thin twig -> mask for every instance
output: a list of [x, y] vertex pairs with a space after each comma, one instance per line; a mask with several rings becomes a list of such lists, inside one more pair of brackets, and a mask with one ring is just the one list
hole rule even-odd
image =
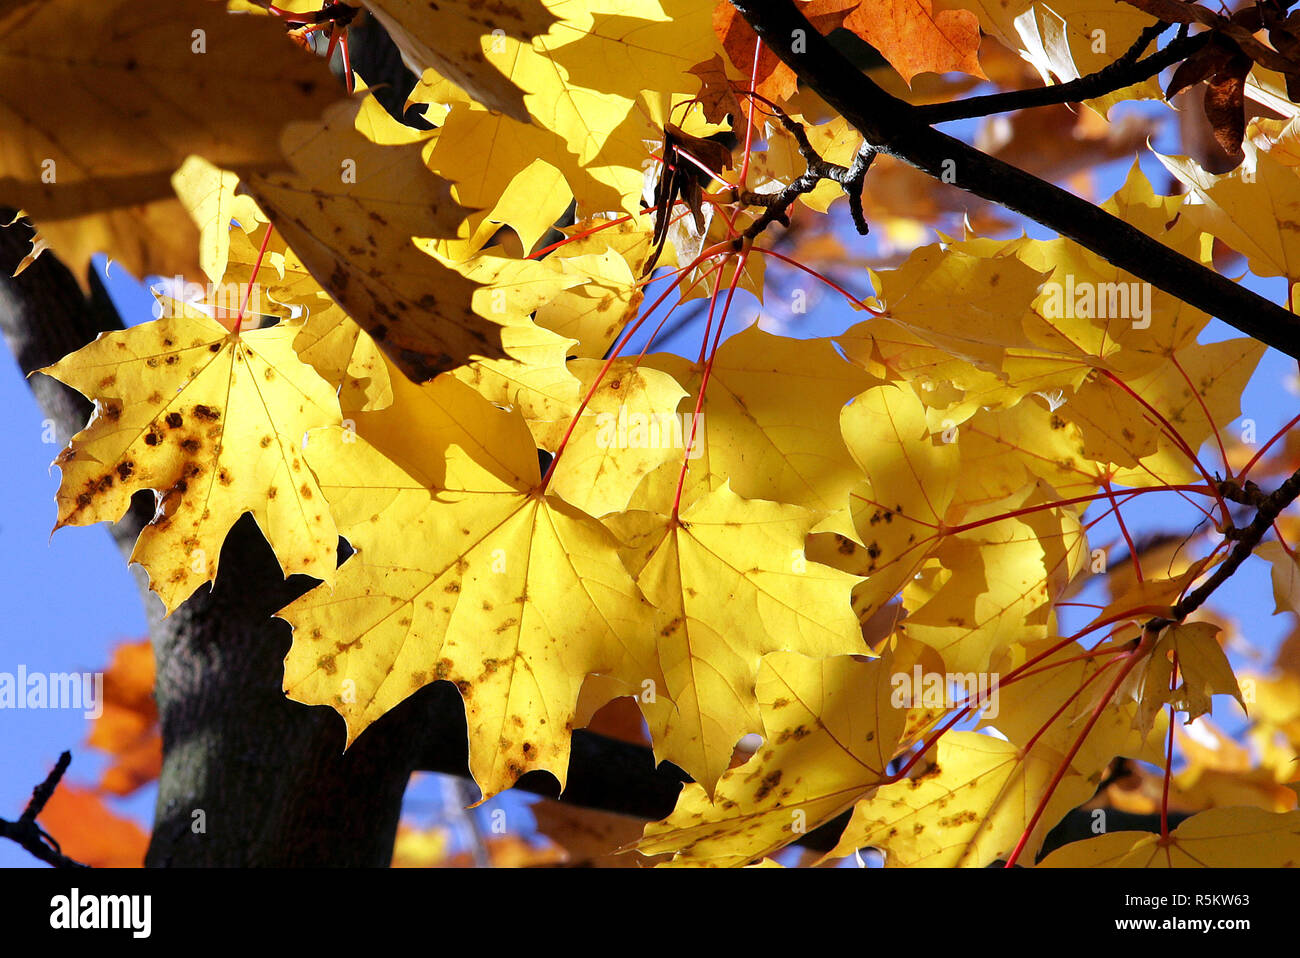
[[1201, 606], [1220, 585], [1227, 580], [1254, 551], [1281, 512], [1300, 495], [1300, 470], [1298, 470], [1260, 503], [1253, 521], [1246, 528], [1226, 530], [1225, 534], [1236, 542], [1227, 559], [1219, 565], [1208, 579], [1173, 606], [1172, 617], [1152, 619], [1146, 626], [1147, 631], [1156, 631], [1180, 621]]
[[1035, 107], [1081, 102], [1110, 94], [1157, 75], [1165, 68], [1183, 60], [1203, 47], [1211, 37], [1209, 32], [1187, 37], [1185, 26], [1178, 37], [1161, 50], [1144, 59], [1137, 58], [1171, 24], [1157, 23], [1145, 29], [1134, 44], [1117, 60], [1096, 72], [1062, 84], [978, 96], [942, 103], [916, 106], [917, 117], [923, 122], [931, 124], [988, 116], [994, 114]]
[[0, 837], [14, 841], [38, 859], [58, 868], [83, 868], [90, 867], [72, 859], [63, 854], [58, 843], [40, 827], [36, 820], [48, 802], [71, 761], [70, 751], [64, 751], [45, 780], [34, 788], [31, 800], [18, 820], [11, 822], [0, 818]]
[[789, 210], [797, 198], [814, 190], [821, 181], [829, 179], [839, 184], [849, 198], [851, 216], [859, 234], [867, 235], [869, 228], [863, 215], [862, 192], [866, 173], [875, 157], [876, 150], [864, 142], [860, 147], [851, 166], [847, 167], [826, 161], [813, 147], [802, 124], [794, 120], [774, 104], [768, 103], [769, 107], [794, 138], [799, 152], [806, 165], [806, 171], [788, 185], [773, 193], [757, 193], [745, 190], [738, 193], [738, 201], [748, 205], [765, 207], [764, 212], [744, 233], [749, 240], [757, 239], [774, 221], [789, 227]]

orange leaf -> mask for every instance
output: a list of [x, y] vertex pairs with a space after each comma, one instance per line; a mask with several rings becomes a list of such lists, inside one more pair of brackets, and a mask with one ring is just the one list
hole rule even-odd
[[162, 763], [162, 745], [155, 702], [153, 698], [154, 666], [152, 650], [148, 640], [120, 644], [114, 651], [112, 661], [104, 676], [103, 712], [95, 722], [87, 744], [107, 752], [115, 758], [113, 764], [106, 769], [100, 783], [100, 788], [116, 795], [126, 795], [158, 777]]
[[844, 20], [843, 25], [876, 48], [909, 84], [916, 74], [926, 72], [940, 74], [954, 71], [984, 78], [976, 55], [980, 42], [978, 18], [970, 10], [946, 10], [936, 13], [930, 0], [866, 0]]
[[89, 789], [63, 783], [57, 787], [38, 819], [42, 827], [57, 840], [64, 854], [73, 859], [93, 867], [142, 867], [149, 839], [145, 831], [135, 822], [117, 815], [106, 807], [101, 796]]

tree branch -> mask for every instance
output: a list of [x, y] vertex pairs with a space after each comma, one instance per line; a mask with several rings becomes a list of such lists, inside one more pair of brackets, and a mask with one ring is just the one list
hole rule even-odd
[[797, 198], [814, 190], [821, 181], [828, 179], [838, 183], [849, 198], [852, 219], [859, 234], [868, 235], [869, 228], [863, 214], [862, 197], [865, 175], [877, 152], [865, 143], [858, 149], [851, 167], [846, 167], [826, 161], [814, 148], [808, 138], [804, 126], [791, 118], [777, 106], [767, 101], [769, 107], [795, 139], [798, 150], [806, 165], [805, 172], [785, 187], [773, 193], [757, 193], [746, 190], [736, 193], [737, 200], [743, 204], [765, 207], [764, 213], [745, 231], [745, 237], [750, 240], [757, 239], [774, 221], [789, 226], [789, 210]]
[[925, 125], [917, 109], [887, 93], [845, 59], [809, 22], [791, 0], [730, 0], [768, 47], [804, 81], [863, 135], [869, 145], [943, 181], [1026, 216], [1091, 250], [1112, 264], [1290, 356], [1300, 358], [1300, 317], [1175, 251], [1113, 215], [1055, 185], [983, 153], [965, 143]]
[[987, 116], [992, 114], [1042, 106], [1078, 103], [1109, 94], [1158, 75], [1163, 69], [1186, 58], [1200, 49], [1209, 41], [1211, 34], [1204, 33], [1193, 36], [1181, 35], [1161, 50], [1144, 59], [1137, 60], [1147, 46], [1171, 25], [1166, 23], [1157, 23], [1143, 31], [1136, 42], [1120, 58], [1095, 73], [1061, 84], [971, 97], [954, 101], [919, 106], [915, 108], [920, 122], [931, 124]]
[[1254, 519], [1246, 528], [1226, 530], [1225, 534], [1236, 541], [1227, 559], [1219, 565], [1208, 579], [1173, 606], [1173, 617], [1152, 619], [1146, 626], [1146, 631], [1156, 631], [1181, 621], [1205, 602], [1221, 584], [1233, 575], [1240, 566], [1253, 552], [1282, 511], [1300, 496], [1300, 470], [1297, 470], [1271, 494], [1261, 500], [1256, 499], [1258, 506]]
[[0, 836], [14, 841], [38, 859], [57, 868], [84, 868], [88, 866], [64, 855], [57, 841], [38, 825], [36, 819], [48, 802], [71, 761], [70, 751], [64, 751], [45, 780], [35, 788], [27, 807], [15, 823], [0, 818]]

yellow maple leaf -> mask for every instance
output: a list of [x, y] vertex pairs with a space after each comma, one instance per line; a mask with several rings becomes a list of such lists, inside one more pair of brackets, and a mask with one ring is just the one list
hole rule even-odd
[[[688, 463], [688, 490], [683, 503], [728, 481], [740, 496], [791, 503], [821, 512], [827, 528], [851, 533], [847, 511], [849, 492], [861, 477], [840, 434], [840, 414], [850, 399], [873, 384], [873, 378], [851, 363], [842, 362], [828, 339], [799, 339], [776, 336], [753, 325], [723, 342], [715, 354], [696, 429], [698, 446]], [[669, 373], [691, 393], [685, 407], [693, 414], [703, 375], [703, 365], [668, 353], [648, 356], [644, 362]], [[634, 502], [644, 508], [667, 510], [676, 492], [681, 458], [648, 478]]]
[[[1121, 467], [1113, 472], [1115, 481], [1136, 487], [1193, 482], [1202, 477], [1181, 447], [1180, 438], [1193, 452], [1214, 434], [1220, 433], [1241, 415], [1241, 394], [1266, 350], [1264, 344], [1245, 337], [1207, 344], [1193, 344], [1173, 352], [1173, 358], [1143, 375], [1126, 380], [1123, 387], [1108, 377], [1095, 376], [1057, 413], [1062, 419], [1078, 425], [1082, 441], [1081, 455]], [[1177, 434], [1173, 438], [1153, 416], [1153, 408]]]
[[884, 317], [952, 354], [987, 368], [1002, 368], [1008, 348], [1032, 348], [1034, 344], [1022, 327], [1044, 276], [1013, 257], [990, 258], [936, 245], [914, 251], [901, 268], [872, 274], [872, 285], [877, 290]]
[[622, 359], [612, 363], [593, 392], [594, 380], [605, 364], [597, 360], [576, 359], [568, 364], [569, 372], [579, 380], [578, 395], [591, 397], [570, 433], [555, 466], [551, 487], [554, 493], [596, 517], [626, 510], [633, 494], [646, 476], [664, 463], [681, 463], [691, 441], [691, 415], [676, 412], [679, 404], [688, 394], [671, 375], [649, 365]]
[[[649, 2], [642, 0], [546, 0], [547, 9], [559, 19], [547, 35], [525, 44], [507, 36], [498, 40], [505, 48], [499, 58], [510, 81], [526, 91], [525, 108], [538, 122], [531, 125], [469, 105], [452, 106], [430, 159], [430, 167], [457, 183], [457, 201], [480, 208], [496, 203], [515, 176], [539, 158], [564, 176], [583, 216], [616, 208], [635, 214], [643, 183], [642, 166], [650, 154], [647, 144], [659, 141], [673, 94], [692, 95], [696, 82], [688, 70], [715, 51], [708, 6], [689, 0]], [[520, 198], [535, 205], [535, 197]]]
[[657, 620], [617, 556], [616, 542], [598, 523], [559, 500], [535, 494], [540, 477], [535, 452], [521, 416], [494, 407], [452, 376], [442, 376], [423, 388], [400, 382], [394, 404], [384, 411], [358, 414], [356, 435], [337, 428], [313, 435], [308, 452], [339, 523], [357, 553], [344, 563], [332, 590], [317, 589], [279, 613], [294, 625], [294, 644], [286, 660], [285, 688], [296, 701], [333, 706], [346, 720], [349, 744], [374, 720], [418, 689], [439, 679], [456, 682], [467, 705], [471, 772], [486, 798], [510, 786], [526, 771], [545, 768], [565, 783], [571, 732], [581, 685], [589, 672], [610, 671], [623, 663], [624, 648]]
[[641, 705], [652, 730], [657, 756], [679, 764], [709, 793], [724, 770], [740, 737], [761, 727], [753, 690], [760, 659], [768, 652], [786, 650], [819, 657], [868, 651], [849, 597], [858, 577], [806, 560], [802, 546], [816, 516], [794, 505], [741, 498], [726, 484], [701, 497], [674, 519], [648, 512], [619, 515], [614, 531], [630, 544], [639, 588], [670, 621], [653, 642], [666, 686], [664, 700]]
[[530, 122], [521, 91], [492, 65], [492, 57], [505, 55], [504, 36], [528, 38], [545, 33], [555, 19], [538, 0], [492, 5], [467, 0], [448, 0], [432, 5], [414, 0], [363, 0], [398, 46], [406, 63], [418, 75], [428, 68], [436, 68], [485, 106], [523, 123]]
[[909, 614], [900, 628], [911, 637], [935, 648], [952, 671], [985, 671], [1008, 646], [1044, 638], [1053, 630], [1053, 605], [1083, 565], [1087, 555], [1086, 537], [1077, 516], [1068, 508], [1045, 508], [1057, 499], [1041, 482], [1003, 500], [970, 510], [962, 518], [977, 526], [946, 536], [932, 548], [930, 564], [902, 590], [903, 602]]
[[858, 591], [864, 616], [888, 602], [918, 571], [937, 538], [937, 529], [946, 517], [957, 488], [960, 454], [956, 444], [935, 441], [929, 432], [922, 405], [911, 391], [889, 384], [867, 390], [841, 412], [841, 427], [848, 448], [866, 479], [851, 491], [852, 513], [859, 540], [865, 545], [865, 564], [859, 571], [868, 578]]
[[[285, 41], [282, 30], [260, 18], [232, 16], [210, 0], [116, 0], [91, 4], [71, 0], [7, 3], [0, 15], [0, 121], [7, 134], [0, 155], [0, 193], [6, 203], [26, 209], [82, 281], [91, 253], [105, 252], [139, 277], [151, 273], [197, 276], [193, 228], [171, 192], [171, 175], [191, 153], [238, 174], [284, 165], [276, 135], [292, 119], [317, 116], [335, 97], [332, 82], [321, 61]], [[107, 44], [68, 43], [67, 37], [113, 37]]]
[[1198, 202], [1184, 204], [1179, 214], [1201, 229], [1219, 239], [1246, 257], [1253, 272], [1260, 276], [1283, 276], [1293, 281], [1300, 276], [1300, 249], [1293, 231], [1286, 226], [1300, 217], [1300, 179], [1295, 168], [1247, 143], [1247, 162], [1230, 172], [1220, 175], [1210, 174], [1189, 158], [1156, 154], [1165, 167], [1185, 185]]
[[[535, 317], [538, 324], [577, 341], [573, 354], [585, 358], [602, 358], [619, 332], [634, 317], [644, 297], [643, 288], [636, 283], [653, 248], [651, 223], [634, 218], [621, 223], [593, 217], [565, 230], [570, 240], [542, 261], [550, 267], [582, 279], [581, 283], [563, 290], [539, 308]], [[660, 262], [666, 266], [675, 263], [674, 251], [667, 249]]]
[[229, 291], [249, 293], [248, 316], [260, 312], [278, 317], [298, 329], [293, 345], [299, 356], [337, 389], [343, 414], [382, 408], [392, 402], [390, 365], [373, 339], [331, 299], [275, 230], [268, 237], [264, 228], [248, 236], [240, 230], [230, 231], [227, 264], [222, 285], [224, 313], [231, 315]]
[[1113, 832], [1069, 844], [1047, 855], [1038, 867], [1207, 868], [1257, 867], [1264, 868], [1296, 867], [1300, 862], [1300, 810], [1279, 814], [1252, 807], [1211, 808], [1186, 820], [1164, 840], [1159, 834], [1140, 831]]
[[212, 283], [219, 283], [225, 274], [228, 263], [232, 220], [237, 221], [244, 233], [251, 233], [265, 218], [250, 196], [235, 196], [239, 176], [214, 166], [199, 156], [189, 156], [171, 177], [171, 184], [200, 231], [199, 258], [204, 272]]
[[[844, 857], [865, 846], [884, 851], [886, 867], [981, 867], [1009, 858], [1052, 779], [1063, 756], [1041, 744], [1026, 756], [1018, 745], [975, 732], [948, 732], [938, 741], [935, 761], [911, 778], [884, 786], [858, 804], [838, 843], [826, 858]], [[1030, 856], [1039, 848], [1048, 830], [1069, 810], [1091, 795], [1096, 784], [1069, 770], [1055, 788], [1022, 853]]]
[[1274, 614], [1286, 611], [1300, 613], [1300, 565], [1293, 554], [1287, 552], [1279, 541], [1268, 541], [1256, 547], [1253, 554], [1269, 563], [1271, 580], [1275, 604]]
[[989, 708], [981, 719], [981, 727], [993, 727], [1023, 749], [1039, 741], [1063, 758], [1082, 739], [1070, 762], [1070, 770], [1096, 784], [1112, 758], [1124, 756], [1155, 764], [1163, 762], [1167, 721], [1161, 715], [1152, 729], [1159, 734], [1140, 734], [1131, 722], [1137, 710], [1137, 704], [1118, 695], [1105, 705], [1085, 737], [1082, 733], [1087, 721], [1107, 685], [1107, 679], [1120, 665], [1111, 665], [1098, 677], [1101, 667], [1113, 661], [1111, 655], [1080, 658], [1086, 650], [1077, 643], [1069, 643], [1044, 658], [1037, 657], [1060, 640], [1054, 636], [1039, 642], [1026, 644], [1017, 657], [1025, 661], [1037, 659], [1025, 674], [1003, 685], [999, 676], [995, 713]]
[[489, 311], [477, 312], [473, 304], [476, 284], [416, 247], [411, 238], [454, 235], [465, 212], [450, 198], [450, 185], [425, 167], [422, 140], [393, 145], [373, 143], [355, 128], [362, 100], [338, 102], [321, 120], [290, 123], [281, 138], [294, 172], [250, 176], [246, 183], [306, 269], [409, 377], [421, 382], [474, 356], [504, 356], [499, 338], [503, 319]]
[[672, 815], [660, 822], [650, 823], [636, 849], [647, 856], [675, 851], [674, 865], [742, 866], [771, 854], [835, 816], [883, 783], [909, 709], [894, 707], [891, 677], [896, 671], [910, 671], [920, 647], [913, 644], [868, 662], [845, 656], [819, 660], [786, 651], [765, 655], [758, 674], [757, 693], [764, 731], [765, 745], [747, 762], [723, 774], [712, 800], [698, 783], [684, 786]]
[[[1135, 693], [1139, 706], [1132, 725], [1145, 733], [1150, 730], [1156, 714], [1167, 704], [1186, 713], [1185, 724], [1211, 711], [1212, 694], [1231, 694], [1245, 710], [1245, 704], [1233, 670], [1216, 637], [1222, 628], [1210, 622], [1188, 622], [1167, 626], [1153, 645], [1148, 661], [1139, 674], [1135, 674]], [[1181, 681], [1174, 688], [1172, 682], [1175, 654]]]
[[96, 400], [95, 416], [56, 460], [62, 471], [57, 527], [120, 520], [136, 490], [153, 489], [158, 493], [158, 515], [141, 533], [130, 558], [148, 571], [151, 586], [169, 612], [216, 575], [219, 553], [227, 531], [244, 512], [251, 512], [270, 543], [285, 574], [303, 573], [331, 582], [337, 561], [337, 533], [324, 497], [304, 459], [302, 444], [307, 430], [341, 421], [335, 390], [299, 359], [291, 346], [295, 331], [283, 325], [234, 333], [202, 314], [180, 305], [179, 314], [119, 332], [108, 333], [42, 371]]
[[[1118, 6], [1105, 0], [1054, 0], [1049, 4], [1026, 0], [934, 0], [934, 10], [970, 10], [977, 15], [982, 30], [1017, 52], [1037, 70], [1045, 83], [1069, 81], [1104, 68], [1120, 56], [1137, 38], [1141, 30], [1154, 22], [1154, 18], [1131, 6]], [[1088, 102], [1104, 114], [1116, 102], [1137, 97], [1160, 98], [1160, 86], [1152, 79], [1143, 83]], [[1097, 43], [1099, 29], [1104, 42]]]

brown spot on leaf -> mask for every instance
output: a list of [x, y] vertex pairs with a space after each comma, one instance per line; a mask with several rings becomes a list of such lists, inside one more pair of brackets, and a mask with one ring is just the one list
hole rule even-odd
[[763, 777], [755, 794], [755, 799], [761, 801], [780, 783], [783, 773], [782, 769], [774, 769]]

